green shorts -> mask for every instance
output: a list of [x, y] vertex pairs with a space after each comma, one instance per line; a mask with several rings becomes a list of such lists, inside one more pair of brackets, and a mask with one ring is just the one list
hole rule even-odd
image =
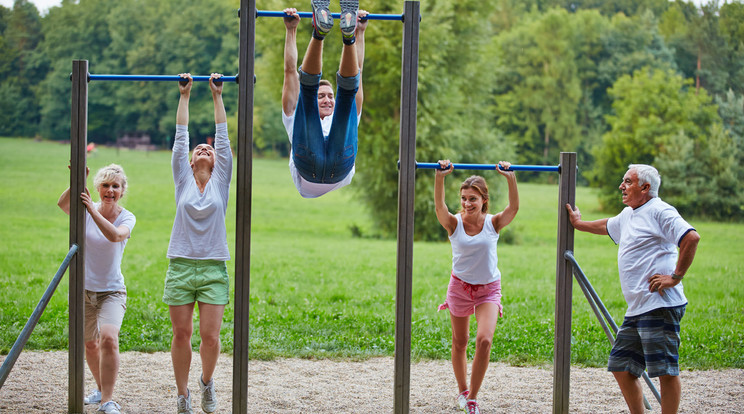
[[179, 258], [170, 259], [165, 281], [163, 301], [170, 306], [178, 306], [198, 302], [216, 305], [225, 305], [229, 303], [229, 280], [225, 261], [203, 260]]

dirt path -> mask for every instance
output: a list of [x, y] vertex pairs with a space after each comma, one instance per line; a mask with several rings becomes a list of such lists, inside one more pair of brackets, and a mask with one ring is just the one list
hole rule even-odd
[[[393, 408], [394, 362], [392, 358], [377, 358], [363, 362], [342, 362], [287, 359], [268, 362], [251, 360], [249, 367], [249, 413], [390, 413]], [[68, 358], [66, 352], [24, 352], [0, 392], [0, 413], [65, 413], [67, 406], [67, 386]], [[127, 414], [175, 412], [175, 390], [169, 353], [148, 354], [128, 352], [122, 354], [120, 372], [115, 397]], [[552, 373], [550, 369], [514, 367], [502, 364], [491, 364], [479, 397], [482, 413], [552, 413]], [[683, 396], [680, 413], [744, 413], [744, 369], [716, 371], [686, 371], [682, 372]], [[449, 361], [430, 361], [411, 365], [410, 413], [456, 413], [454, 402], [456, 388]], [[570, 409], [571, 413], [627, 413], [623, 399], [611, 375], [601, 368], [587, 369], [572, 367]], [[217, 413], [230, 413], [232, 406], [232, 356], [222, 354], [215, 378], [220, 406]], [[200, 372], [198, 355], [194, 354], [190, 381], [195, 407], [199, 407], [197, 379]], [[659, 406], [644, 386], [644, 391], [652, 404], [653, 412], [660, 412]], [[95, 385], [86, 367], [86, 391]], [[86, 406], [86, 413], [95, 413], [95, 406]]]

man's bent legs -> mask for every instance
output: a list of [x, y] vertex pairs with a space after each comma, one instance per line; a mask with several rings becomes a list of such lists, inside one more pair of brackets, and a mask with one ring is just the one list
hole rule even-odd
[[292, 143], [292, 154], [295, 165], [301, 176], [310, 182], [322, 182], [324, 160], [319, 158], [324, 157], [325, 151], [324, 137], [318, 109], [318, 91], [321, 74], [311, 74], [304, 72], [304, 68], [300, 68], [300, 90], [295, 115]]
[[344, 77], [337, 73], [337, 87], [335, 107], [325, 153], [326, 159], [326, 172], [324, 179], [330, 183], [341, 181], [353, 169], [358, 148], [358, 120], [357, 109], [355, 100], [359, 85], [360, 76]]

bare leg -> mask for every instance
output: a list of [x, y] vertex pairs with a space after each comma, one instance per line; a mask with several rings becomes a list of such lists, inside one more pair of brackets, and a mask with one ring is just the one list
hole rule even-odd
[[178, 306], [169, 306], [170, 317], [172, 322], [173, 334], [171, 349], [171, 354], [178, 395], [188, 396], [188, 380], [192, 355], [191, 344], [191, 338], [193, 331], [193, 317], [194, 303]]
[[114, 325], [105, 324], [101, 326], [101, 335], [99, 343], [100, 347], [100, 374], [99, 374], [102, 397], [101, 403], [112, 401], [113, 393], [119, 369], [119, 340], [118, 342], [119, 329]]
[[636, 377], [628, 372], [613, 372], [614, 377], [618, 383], [631, 414], [641, 414], [645, 412], [645, 408], [643, 402], [643, 395], [640, 380]]
[[316, 75], [322, 73], [322, 59], [323, 41], [311, 37], [311, 39], [303, 59], [301, 66], [302, 71], [308, 74]]
[[339, 74], [343, 77], [351, 77], [356, 76], [359, 72], [359, 68], [358, 57], [356, 49], [356, 44], [350, 45], [343, 45], [342, 53], [339, 70]]
[[452, 340], [451, 357], [453, 369], [458, 386], [459, 393], [467, 390], [467, 348], [469, 337], [469, 325], [470, 317], [458, 317], [450, 315], [452, 328]]
[[681, 382], [679, 376], [666, 375], [668, 376], [659, 376], [661, 392], [661, 402], [662, 414], [676, 414], [678, 410], [681, 398]]
[[200, 322], [199, 321], [201, 339], [200, 354], [202, 365], [202, 381], [206, 384], [211, 380], [218, 361], [220, 350], [220, 331], [225, 305], [215, 305], [199, 302], [199, 306]]
[[85, 355], [88, 366], [95, 380], [98, 390], [101, 390], [100, 369], [100, 356], [99, 339], [94, 340], [85, 342]]
[[499, 309], [498, 305], [493, 303], [485, 303], [478, 306], [475, 311], [477, 326], [475, 355], [473, 360], [471, 374], [471, 385], [468, 399], [476, 399], [486, 373], [490, 360], [490, 353], [495, 329], [498, 321]]

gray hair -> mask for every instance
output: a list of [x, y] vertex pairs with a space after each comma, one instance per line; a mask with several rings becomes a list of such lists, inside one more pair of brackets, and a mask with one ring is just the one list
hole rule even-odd
[[657, 169], [652, 166], [644, 164], [630, 164], [627, 170], [635, 170], [638, 178], [639, 185], [648, 184], [650, 185], [649, 194], [652, 197], [658, 197], [658, 193], [661, 182], [661, 178]]
[[94, 179], [94, 187], [98, 190], [103, 183], [115, 182], [113, 181], [119, 180], [122, 188], [122, 195], [125, 193], [127, 185], [127, 178], [122, 167], [119, 165], [113, 163], [100, 169], [99, 169]]

